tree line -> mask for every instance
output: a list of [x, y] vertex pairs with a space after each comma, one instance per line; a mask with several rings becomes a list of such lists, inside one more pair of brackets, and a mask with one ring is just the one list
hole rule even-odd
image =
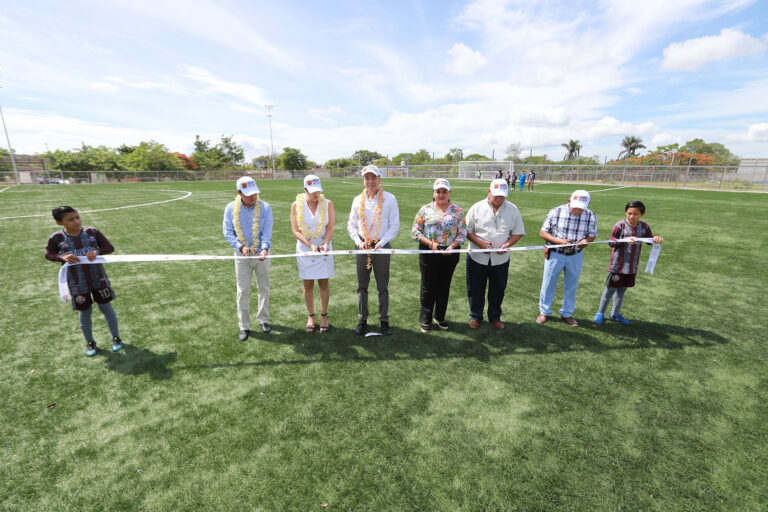
[[[85, 172], [134, 171], [138, 172], [169, 173], [242, 169], [247, 170], [270, 170], [273, 166], [280, 170], [301, 170], [319, 167], [317, 163], [311, 161], [298, 148], [284, 147], [279, 155], [260, 155], [246, 162], [244, 149], [230, 136], [222, 135], [217, 142], [202, 139], [196, 134], [191, 155], [169, 151], [166, 146], [153, 140], [142, 142], [135, 146], [125, 145], [115, 148], [84, 145], [74, 150], [61, 150], [35, 155], [47, 159], [50, 169], [60, 171], [68, 175]], [[646, 148], [639, 136], [626, 136], [621, 143], [621, 149], [616, 158], [606, 162], [616, 164], [620, 163], [654, 165], [738, 165], [739, 158], [722, 144], [697, 138], [682, 144], [661, 145], [643, 155], [637, 154]], [[337, 169], [374, 164], [380, 166], [449, 165], [464, 161], [492, 161], [491, 157], [477, 153], [465, 154], [461, 148], [451, 148], [445, 155], [439, 156], [423, 148], [415, 152], [403, 152], [390, 157], [373, 150], [359, 149], [351, 155], [327, 160], [322, 167]], [[580, 154], [582, 147], [581, 141], [572, 139], [560, 145], [566, 150], [562, 160], [551, 159], [548, 154], [525, 156], [520, 143], [513, 143], [506, 147], [504, 160], [522, 164], [558, 164], [566, 160], [573, 165], [599, 165], [605, 163], [598, 154], [587, 158]], [[0, 149], [0, 171], [8, 171], [8, 152]]]

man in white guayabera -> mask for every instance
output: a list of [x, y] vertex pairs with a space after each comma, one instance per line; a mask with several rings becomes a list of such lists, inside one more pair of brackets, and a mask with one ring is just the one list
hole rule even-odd
[[[390, 241], [396, 236], [400, 226], [398, 205], [394, 195], [384, 191], [381, 185], [381, 173], [375, 165], [368, 165], [361, 170], [365, 188], [353, 201], [347, 227], [348, 234], [359, 250], [391, 248]], [[374, 273], [378, 292], [379, 308], [379, 317], [382, 335], [391, 335], [388, 312], [389, 300], [388, 286], [390, 274], [390, 255], [382, 254], [356, 255], [358, 311], [359, 320], [354, 333], [360, 335], [366, 334], [368, 315], [368, 290], [371, 271]]]

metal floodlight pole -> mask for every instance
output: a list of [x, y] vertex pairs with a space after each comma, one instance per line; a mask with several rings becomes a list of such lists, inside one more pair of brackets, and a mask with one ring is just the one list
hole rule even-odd
[[16, 185], [20, 184], [18, 171], [15, 160], [14, 153], [13, 149], [12, 149], [7, 130], [6, 125], [2, 111], [2, 109], [0, 106], [0, 120], [1, 118], [7, 143], [14, 173], [15, 177]]
[[687, 187], [687, 182], [691, 164], [695, 149], [694, 145], [691, 150], [688, 166], [687, 166], [684, 180], [683, 187], [685, 190]]
[[274, 156], [274, 152], [273, 137], [271, 120], [273, 115], [273, 104], [266, 104], [265, 108], [267, 112], [266, 114], [268, 118], [269, 122], [270, 136], [270, 154], [271, 158], [273, 175], [273, 179], [276, 179], [276, 174]]

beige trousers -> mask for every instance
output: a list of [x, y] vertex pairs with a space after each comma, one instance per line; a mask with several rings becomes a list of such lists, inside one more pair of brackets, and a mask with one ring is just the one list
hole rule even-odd
[[237, 287], [237, 302], [239, 326], [240, 330], [250, 330], [250, 295], [253, 273], [256, 273], [257, 282], [258, 304], [257, 319], [259, 323], [269, 323], [269, 299], [270, 279], [269, 275], [271, 259], [260, 261], [256, 258], [245, 258], [237, 251], [234, 256], [241, 256], [235, 258], [235, 268]]

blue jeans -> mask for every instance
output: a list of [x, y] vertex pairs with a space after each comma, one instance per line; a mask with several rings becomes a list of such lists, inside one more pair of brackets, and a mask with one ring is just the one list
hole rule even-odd
[[583, 262], [583, 251], [573, 255], [567, 256], [550, 250], [550, 257], [545, 262], [539, 305], [539, 313], [549, 316], [553, 314], [551, 308], [560, 274], [564, 272], [563, 298], [562, 307], [559, 312], [562, 317], [572, 317], [575, 309], [577, 289]]
[[482, 321], [485, 304], [486, 283], [488, 286], [488, 319], [490, 323], [501, 319], [501, 305], [503, 300], [508, 277], [509, 260], [499, 265], [483, 265], [476, 262], [468, 255], [466, 259], [466, 272], [467, 290], [470, 309], [470, 317], [478, 321]]

